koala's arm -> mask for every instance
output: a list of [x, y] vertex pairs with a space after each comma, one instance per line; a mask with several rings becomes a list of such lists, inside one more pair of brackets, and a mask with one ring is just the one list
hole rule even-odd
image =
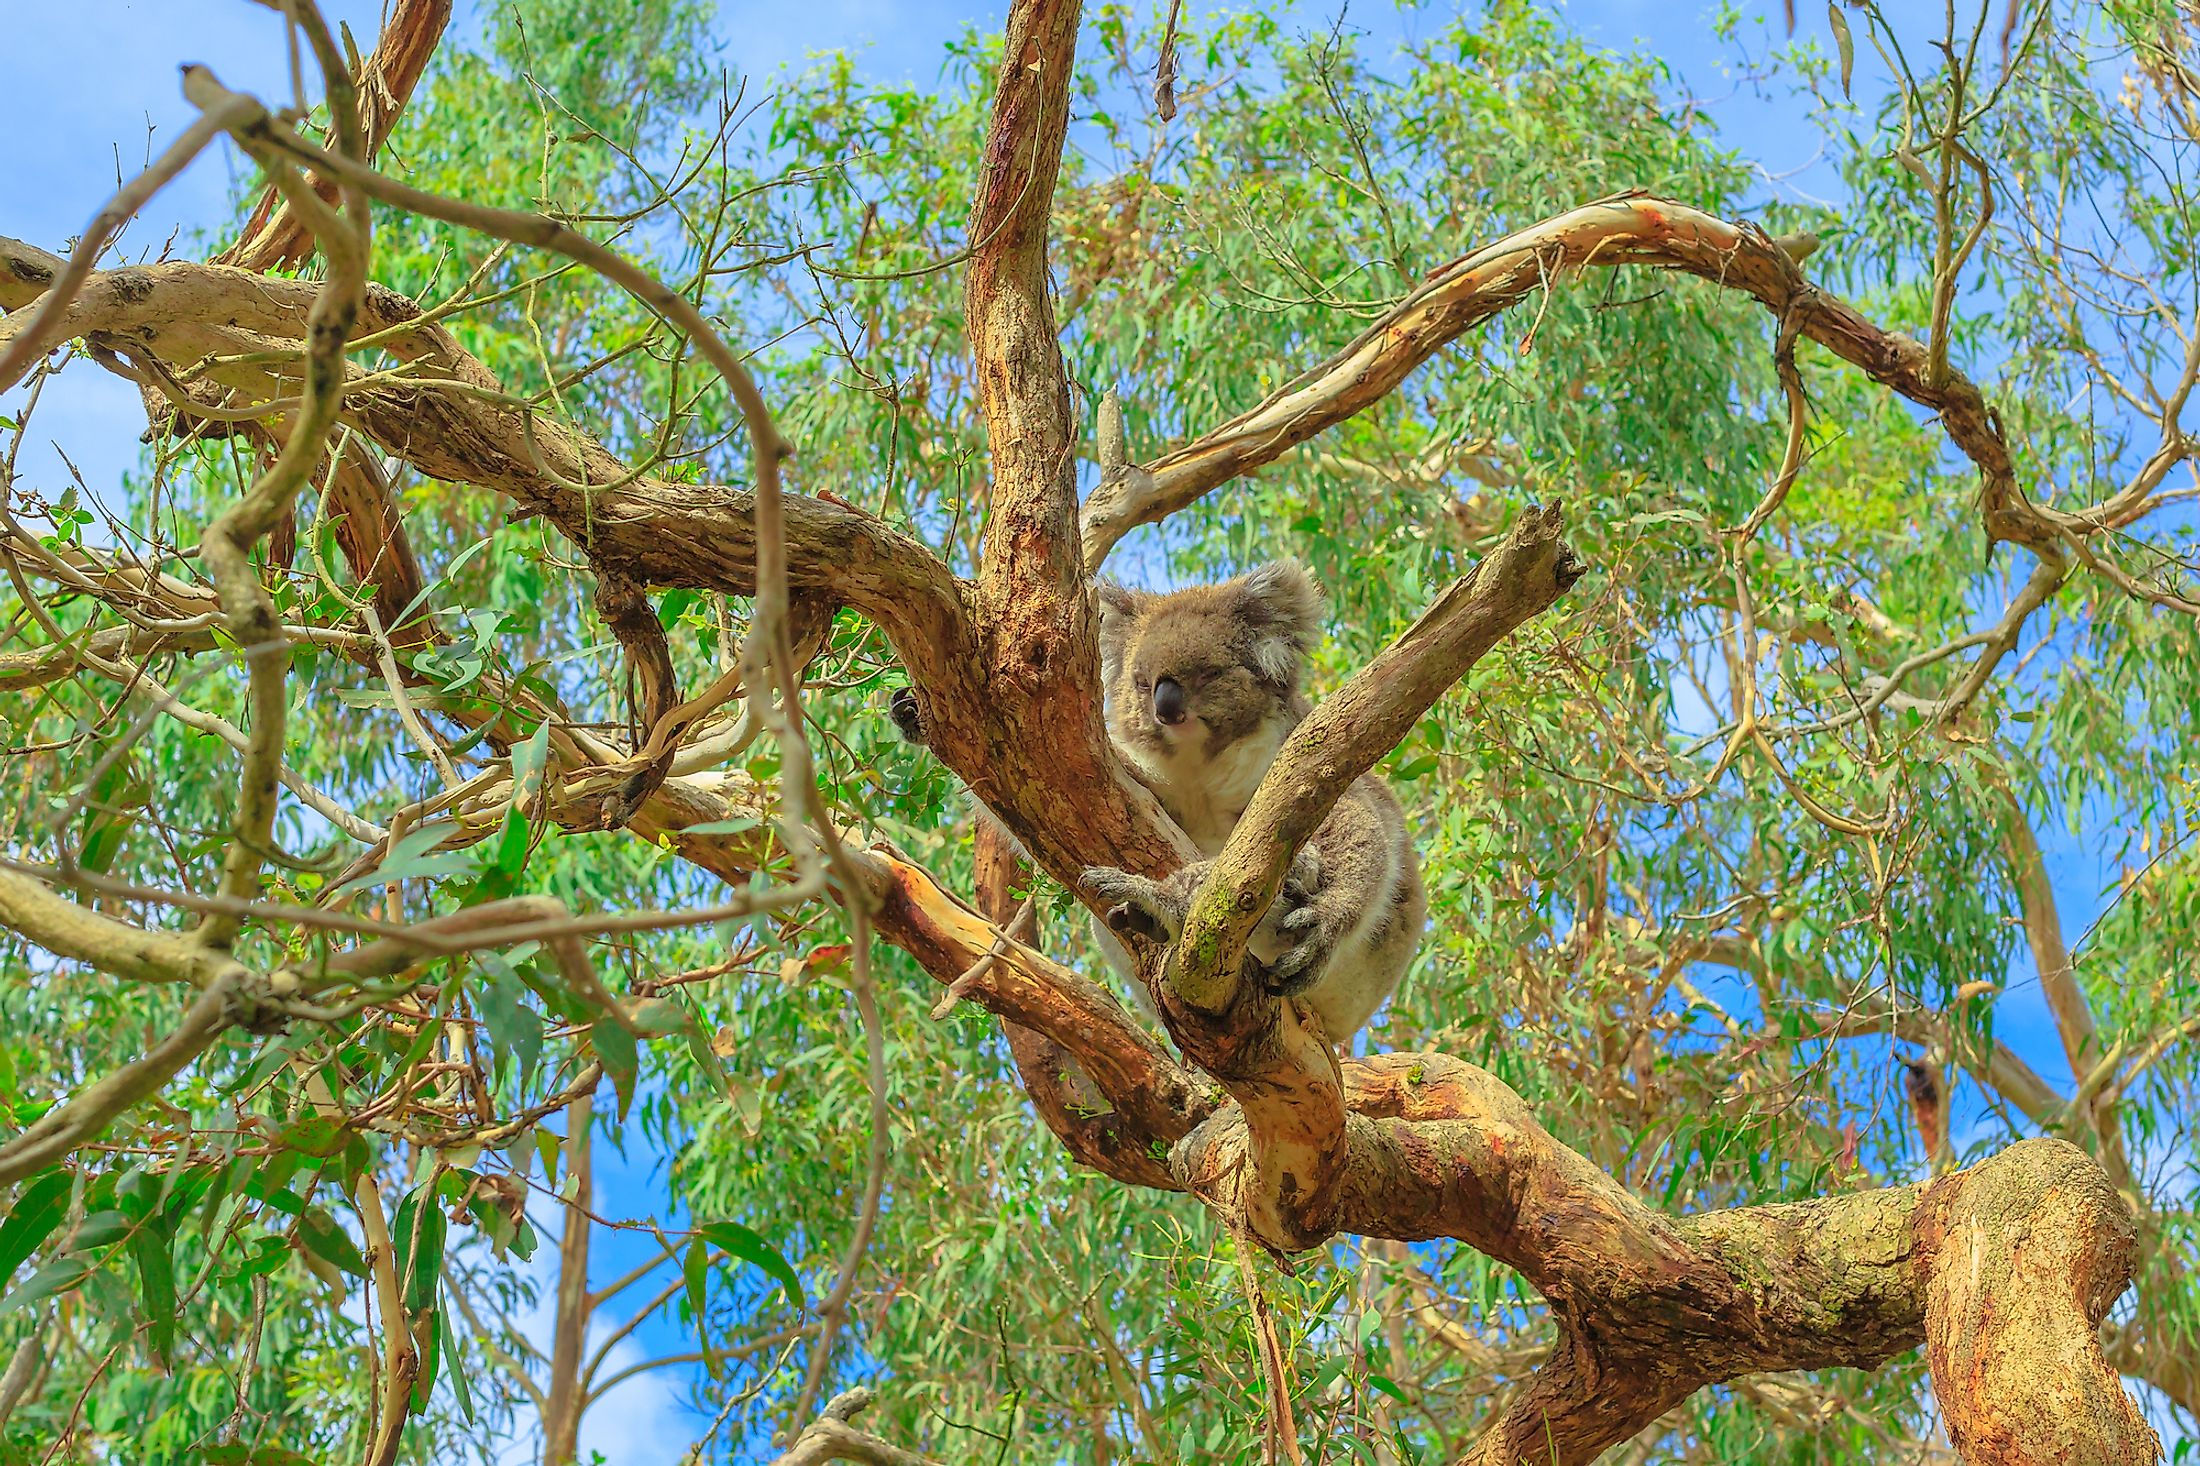
[[[1137, 936], [1161, 946], [1173, 945], [1180, 936], [1192, 900], [1214, 864], [1212, 859], [1188, 863], [1160, 881], [1111, 867], [1090, 867], [1081, 874], [1083, 887], [1108, 904], [1107, 925], [1118, 933]], [[1312, 897], [1319, 869], [1312, 851], [1302, 851], [1286, 876], [1284, 889], [1254, 940], [1282, 941], [1280, 923], [1286, 913], [1302, 908]]]
[[1417, 860], [1400, 805], [1378, 777], [1364, 774], [1344, 793], [1310, 843], [1320, 875], [1312, 897], [1282, 917], [1279, 925], [1292, 945], [1270, 968], [1273, 990], [1285, 996], [1305, 992], [1324, 980], [1341, 952], [1345, 960], [1336, 973], [1337, 981], [1365, 991], [1369, 1014], [1395, 985], [1416, 946], [1425, 911]]

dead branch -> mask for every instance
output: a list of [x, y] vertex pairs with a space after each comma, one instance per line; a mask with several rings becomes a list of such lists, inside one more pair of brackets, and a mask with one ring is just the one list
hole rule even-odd
[[773, 1466], [813, 1466], [832, 1461], [854, 1461], [876, 1466], [941, 1466], [937, 1461], [894, 1446], [880, 1438], [855, 1428], [847, 1422], [874, 1402], [875, 1394], [868, 1387], [860, 1387], [842, 1393], [828, 1403], [820, 1418], [806, 1427], [790, 1449], [776, 1460]]

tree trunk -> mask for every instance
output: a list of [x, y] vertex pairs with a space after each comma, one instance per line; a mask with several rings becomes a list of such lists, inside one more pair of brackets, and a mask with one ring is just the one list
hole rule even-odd
[[583, 1095], [570, 1107], [565, 1162], [573, 1186], [560, 1242], [552, 1358], [543, 1411], [543, 1466], [571, 1466], [576, 1461], [578, 1431], [585, 1404], [580, 1379], [588, 1329], [595, 1303], [588, 1290], [589, 1247], [592, 1235], [592, 1176], [591, 1143], [592, 1095]]

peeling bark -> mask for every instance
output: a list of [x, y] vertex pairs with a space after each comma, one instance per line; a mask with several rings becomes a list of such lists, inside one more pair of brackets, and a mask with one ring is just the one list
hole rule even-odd
[[[389, 136], [442, 37], [451, 16], [453, 0], [395, 0], [375, 48], [352, 81], [358, 96], [364, 160], [371, 162]], [[273, 187], [266, 189], [236, 242], [216, 258], [218, 262], [258, 270], [294, 268], [313, 253], [313, 235]], [[331, 201], [336, 197], [335, 185], [315, 180], [316, 191]]]

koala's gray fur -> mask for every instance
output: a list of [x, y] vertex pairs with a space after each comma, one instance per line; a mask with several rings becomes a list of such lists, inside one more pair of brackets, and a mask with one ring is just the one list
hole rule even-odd
[[[1115, 904], [1110, 924], [1163, 941], [1174, 941], [1191, 898], [1290, 732], [1310, 709], [1301, 687], [1305, 658], [1320, 634], [1324, 598], [1304, 566], [1279, 560], [1228, 581], [1159, 595], [1100, 586], [1100, 647], [1111, 740], [1206, 858], [1158, 883], [1111, 869], [1086, 872], [1087, 888]], [[1354, 781], [1295, 863], [1282, 896], [1264, 919], [1251, 947], [1270, 972], [1272, 991], [1300, 998], [1333, 1042], [1345, 1044], [1394, 990], [1419, 943], [1427, 911], [1417, 858], [1398, 803], [1381, 780], [1369, 773]], [[1103, 930], [1095, 928], [1112, 965], [1130, 975], [1129, 955]]]

